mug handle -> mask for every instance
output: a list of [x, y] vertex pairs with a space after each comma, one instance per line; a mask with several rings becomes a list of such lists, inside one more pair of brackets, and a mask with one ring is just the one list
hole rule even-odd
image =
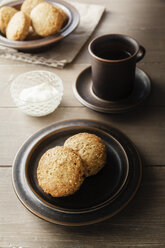
[[139, 48], [139, 50], [136, 57], [136, 62], [139, 62], [145, 55], [146, 51], [144, 47], [140, 45]]

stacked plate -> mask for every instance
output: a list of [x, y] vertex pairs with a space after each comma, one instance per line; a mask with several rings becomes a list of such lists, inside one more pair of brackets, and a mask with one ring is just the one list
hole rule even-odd
[[[134, 196], [140, 185], [142, 170], [141, 160], [135, 147], [131, 141], [122, 133], [118, 130], [104, 123], [91, 120], [69, 120], [67, 121], [61, 122], [48, 127], [38, 132], [26, 141], [17, 154], [13, 166], [13, 183], [16, 194], [23, 204], [33, 213], [39, 217], [48, 221], [51, 222], [63, 225], [77, 226], [86, 225], [98, 222], [108, 218], [114, 215], [124, 208]], [[105, 166], [97, 175], [87, 178], [78, 192], [71, 196], [59, 198], [54, 198], [49, 195], [44, 193], [38, 184], [36, 173], [39, 159], [45, 151], [57, 145], [63, 145], [64, 141], [70, 136], [81, 132], [86, 132], [95, 134], [101, 138], [105, 143], [107, 147], [107, 162]]]

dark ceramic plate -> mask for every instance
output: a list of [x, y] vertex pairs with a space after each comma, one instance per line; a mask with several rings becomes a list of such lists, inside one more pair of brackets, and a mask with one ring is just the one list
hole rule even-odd
[[82, 104], [91, 109], [99, 112], [110, 113], [121, 113], [129, 111], [134, 109], [142, 103], [143, 103], [145, 99], [149, 96], [151, 88], [151, 84], [150, 80], [148, 76], [145, 72], [138, 68], [136, 68], [135, 81], [135, 85], [134, 89], [132, 93], [128, 98], [120, 100], [121, 101], [110, 101], [104, 100], [96, 96], [93, 92], [92, 88], [91, 67], [88, 67], [82, 71], [78, 76], [76, 82], [74, 83], [73, 90], [76, 97]]
[[[48, 0], [46, 1], [50, 3], [53, 5], [60, 7], [67, 15], [67, 19], [59, 33], [44, 38], [36, 39], [38, 40], [26, 41], [13, 41], [9, 40], [0, 33], [0, 45], [2, 45], [8, 47], [17, 49], [23, 51], [38, 51], [38, 52], [53, 45], [57, 42], [61, 40], [70, 34], [75, 30], [79, 23], [79, 18], [80, 20], [79, 14], [76, 8], [75, 8], [70, 4], [64, 1], [60, 0]], [[23, 0], [20, 0], [16, 1], [5, 1], [7, 2], [1, 6], [11, 6], [16, 8], [19, 9], [21, 4], [23, 3]]]
[[[13, 166], [13, 183], [16, 194], [24, 205], [33, 213], [42, 218], [51, 222], [66, 225], [83, 225], [95, 223], [114, 215], [122, 209], [130, 200], [138, 189], [141, 177], [141, 164], [140, 159], [136, 150], [132, 143], [120, 132], [114, 128], [106, 124], [94, 121], [86, 120], [69, 120], [52, 125], [38, 132], [26, 141], [17, 154]], [[38, 185], [36, 175], [37, 165], [40, 158], [45, 151], [54, 146], [59, 145], [63, 145], [64, 141], [70, 136], [80, 132], [87, 132], [96, 134], [103, 139], [107, 147], [107, 154], [108, 158], [105, 167], [95, 176], [87, 178], [78, 192], [71, 196], [60, 198], [56, 198], [44, 193]]]

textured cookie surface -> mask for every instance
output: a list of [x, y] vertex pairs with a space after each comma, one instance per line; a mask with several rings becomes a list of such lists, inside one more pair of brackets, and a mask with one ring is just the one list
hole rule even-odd
[[31, 22], [30, 18], [25, 14], [21, 11], [19, 11], [13, 16], [9, 22], [8, 26], [7, 27], [6, 33], [6, 37], [11, 40], [17, 41], [21, 41], [25, 39], [28, 33]]
[[71, 148], [79, 154], [83, 161], [85, 169], [85, 172], [86, 176], [89, 176], [97, 174], [104, 166], [106, 161], [106, 147], [103, 141], [97, 136], [93, 134], [87, 133], [79, 133], [67, 139], [64, 144], [65, 147], [69, 147]]
[[45, 0], [25, 0], [22, 5], [21, 7], [21, 11], [23, 11], [26, 15], [30, 16], [32, 9]]
[[6, 31], [8, 24], [10, 20], [17, 11], [17, 10], [12, 7], [5, 6], [1, 8], [0, 11], [0, 31], [4, 34], [6, 34]]
[[61, 197], [73, 194], [79, 189], [84, 180], [84, 169], [82, 161], [79, 155], [75, 153], [72, 149], [60, 146], [50, 149], [44, 153], [39, 162], [37, 170], [37, 176], [38, 182], [40, 186], [46, 193], [50, 194], [54, 197]]
[[59, 10], [59, 8], [57, 8], [46, 2], [43, 2], [38, 5], [31, 11], [31, 15], [32, 23], [33, 28], [37, 34], [44, 37], [55, 34], [55, 33], [59, 32], [64, 22], [64, 17]]
[[60, 8], [56, 6], [56, 9], [60, 12], [61, 16], [62, 14], [63, 22], [66, 20], [67, 16], [65, 12]]

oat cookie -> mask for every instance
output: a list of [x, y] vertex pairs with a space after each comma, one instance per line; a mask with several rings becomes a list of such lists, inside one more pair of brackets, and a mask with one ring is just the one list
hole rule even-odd
[[44, 37], [55, 34], [55, 33], [59, 32], [64, 22], [64, 18], [62, 14], [60, 13], [59, 9], [52, 5], [46, 2], [43, 2], [38, 5], [31, 11], [31, 15], [32, 23], [33, 28], [37, 34]]
[[65, 12], [59, 7], [55, 6], [62, 16], [63, 20], [63, 22], [66, 20], [67, 16]]
[[17, 10], [12, 7], [5, 6], [1, 8], [0, 11], [0, 31], [5, 35], [6, 33], [6, 29], [10, 20], [17, 11]]
[[67, 139], [64, 144], [65, 147], [69, 147], [71, 148], [79, 154], [83, 161], [85, 169], [85, 172], [86, 176], [89, 176], [97, 174], [104, 166], [106, 162], [106, 147], [103, 141], [97, 136], [93, 134], [87, 133], [79, 133]]
[[44, 153], [39, 162], [37, 170], [37, 177], [39, 185], [43, 190], [45, 192], [53, 196], [54, 197], [61, 197], [73, 194], [79, 189], [84, 180], [84, 169], [82, 161], [79, 155], [70, 148], [60, 146], [56, 146], [55, 148], [50, 149], [46, 152]]
[[21, 11], [23, 11], [26, 15], [30, 16], [32, 9], [42, 2], [44, 2], [44, 0], [25, 0], [22, 5], [21, 7]]
[[23, 41], [26, 37], [28, 33], [31, 22], [30, 18], [25, 14], [21, 11], [19, 11], [13, 16], [9, 22], [8, 27], [7, 25], [6, 36], [9, 40], [19, 41]]

